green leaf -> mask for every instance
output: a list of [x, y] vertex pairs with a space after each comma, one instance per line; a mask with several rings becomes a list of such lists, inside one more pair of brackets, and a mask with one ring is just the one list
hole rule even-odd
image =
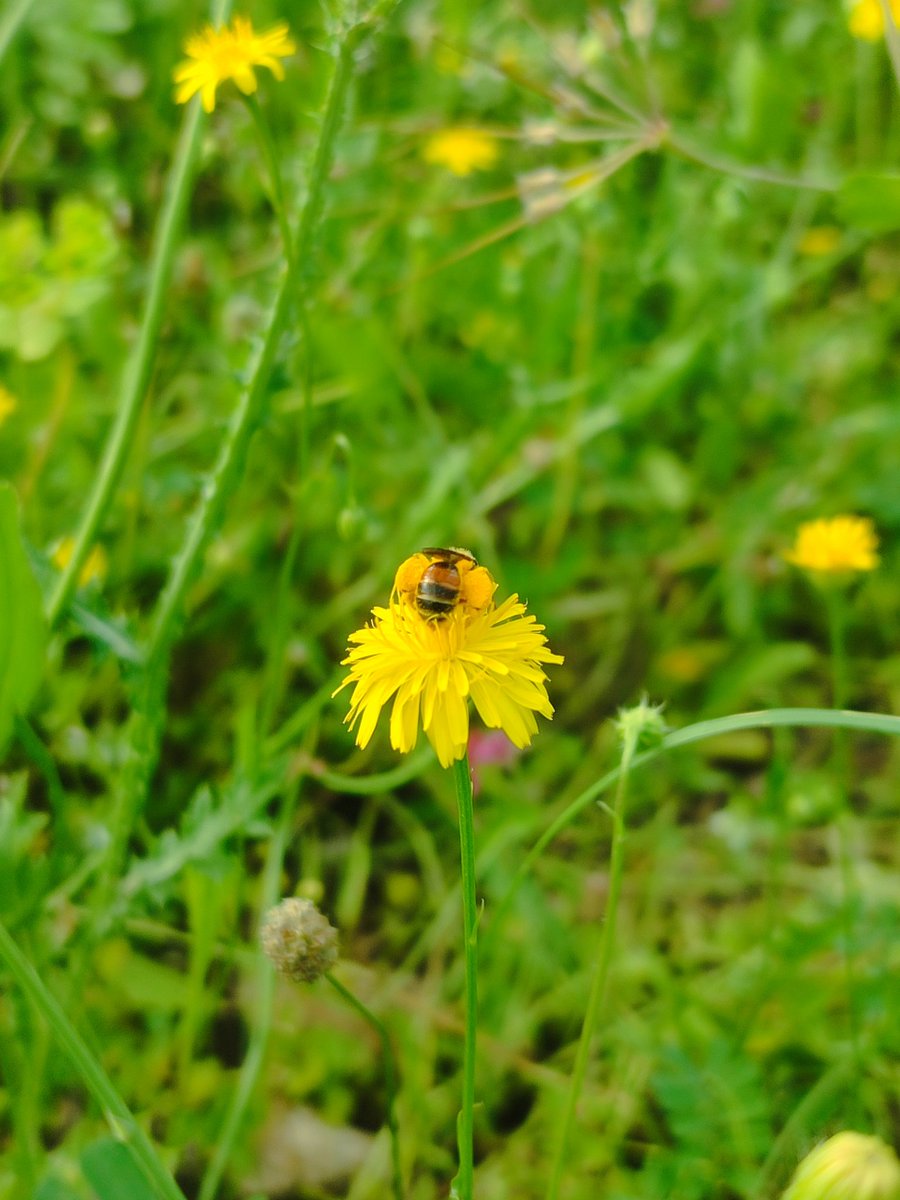
[[83, 1194], [75, 1190], [66, 1182], [54, 1174], [44, 1177], [37, 1186], [31, 1200], [83, 1200]]
[[88, 1145], [81, 1154], [81, 1164], [83, 1173], [99, 1200], [154, 1200], [158, 1200], [157, 1194], [148, 1182], [129, 1149], [125, 1144], [110, 1137], [106, 1137]]
[[851, 175], [843, 181], [838, 191], [837, 204], [840, 215], [847, 224], [868, 232], [881, 233], [900, 228], [900, 175], [867, 173]]
[[20, 533], [17, 500], [11, 485], [0, 483], [0, 753], [9, 738], [15, 717], [25, 712], [38, 686], [41, 675], [47, 634], [41, 592], [32, 571]]

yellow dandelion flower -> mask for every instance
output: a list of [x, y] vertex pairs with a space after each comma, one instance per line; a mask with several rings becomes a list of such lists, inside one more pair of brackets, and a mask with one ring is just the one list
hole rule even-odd
[[799, 1165], [782, 1200], [900, 1200], [900, 1164], [892, 1149], [878, 1138], [844, 1130], [815, 1148]]
[[[856, 0], [851, 5], [848, 18], [848, 27], [853, 36], [863, 40], [876, 41], [883, 37], [885, 33], [884, 15], [880, 0]], [[895, 23], [900, 25], [900, 0], [890, 0], [890, 7]]]
[[869, 571], [877, 567], [879, 561], [877, 553], [878, 539], [871, 519], [849, 515], [841, 515], [830, 519], [820, 519], [805, 523], [798, 530], [794, 547], [784, 555], [788, 562], [814, 572], [832, 574], [851, 571]]
[[821, 257], [831, 254], [839, 247], [841, 240], [841, 231], [833, 226], [824, 225], [810, 228], [800, 237], [797, 246], [798, 252], [802, 255], [810, 257]]
[[473, 128], [453, 128], [436, 133], [426, 141], [422, 153], [426, 162], [444, 166], [457, 176], [466, 176], [476, 170], [485, 170], [493, 165], [498, 155], [498, 145], [496, 139], [484, 131]]
[[4, 386], [0, 383], [0, 426], [16, 410], [18, 403], [14, 395]]
[[[536, 712], [550, 719], [554, 711], [548, 698], [542, 664], [561, 663], [564, 659], [550, 651], [542, 627], [514, 594], [496, 606], [493, 599], [496, 586], [489, 572], [465, 552], [440, 551], [446, 562], [430, 550], [407, 559], [398, 570], [388, 608], [375, 606], [371, 623], [348, 637], [351, 645], [344, 662], [351, 670], [339, 689], [354, 684], [345, 723], [356, 730], [356, 744], [362, 748], [369, 743], [382, 709], [393, 696], [390, 724], [391, 745], [403, 754], [414, 749], [421, 726], [445, 768], [466, 754], [469, 732], [469, 697], [487, 727], [502, 729], [515, 746], [525, 748], [537, 732]], [[425, 572], [430, 574], [432, 601], [426, 598]]]
[[256, 34], [249, 18], [234, 16], [230, 27], [215, 28], [209, 24], [202, 32], [187, 38], [184, 49], [189, 58], [175, 69], [173, 75], [176, 85], [175, 98], [177, 103], [185, 103], [199, 91], [205, 112], [214, 111], [217, 88], [230, 78], [242, 92], [249, 95], [257, 89], [254, 67], [267, 67], [279, 81], [284, 78], [284, 69], [279, 60], [294, 53], [296, 48], [286, 23], [280, 23], [266, 32]]
[[[86, 586], [95, 581], [101, 583], [107, 574], [108, 562], [106, 554], [102, 546], [95, 545], [90, 551], [79, 573], [79, 586]], [[64, 570], [71, 560], [75, 543], [73, 537], [67, 535], [56, 544], [51, 553], [51, 562], [60, 570]]]

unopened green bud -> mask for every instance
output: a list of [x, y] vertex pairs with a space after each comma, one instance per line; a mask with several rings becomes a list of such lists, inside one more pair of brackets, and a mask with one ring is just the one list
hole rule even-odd
[[338, 957], [338, 932], [310, 899], [285, 898], [267, 913], [262, 925], [260, 934], [263, 950], [278, 971], [297, 981], [313, 982], [331, 969]]
[[659, 746], [668, 731], [668, 727], [662, 716], [662, 705], [651, 705], [645, 696], [639, 704], [627, 709], [619, 709], [616, 721], [616, 727], [620, 738], [624, 744], [631, 743], [635, 750], [648, 750]]
[[844, 1130], [815, 1148], [799, 1165], [782, 1200], [900, 1200], [900, 1163], [892, 1149], [878, 1138]]

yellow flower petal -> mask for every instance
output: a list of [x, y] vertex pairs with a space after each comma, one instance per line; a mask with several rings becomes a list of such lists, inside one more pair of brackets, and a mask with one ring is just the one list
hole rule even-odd
[[877, 553], [878, 539], [871, 519], [849, 515], [841, 515], [828, 519], [819, 519], [803, 524], [798, 531], [794, 547], [783, 555], [786, 560], [800, 567], [817, 573], [834, 574], [855, 571], [868, 571], [876, 568], [879, 561]]
[[15, 397], [4, 385], [0, 384], [0, 425], [16, 410], [18, 402]]
[[[95, 582], [102, 582], [106, 575], [108, 567], [107, 556], [102, 546], [95, 545], [90, 550], [81, 568], [79, 575], [79, 586], [83, 587]], [[68, 535], [59, 540], [53, 548], [50, 555], [51, 561], [59, 570], [64, 570], [71, 560], [75, 545], [74, 537]]]
[[281, 23], [265, 33], [255, 34], [249, 18], [235, 16], [230, 25], [217, 29], [209, 25], [186, 40], [184, 48], [189, 60], [178, 65], [173, 72], [176, 103], [185, 103], [199, 91], [206, 112], [214, 111], [217, 89], [223, 83], [231, 79], [244, 94], [252, 94], [258, 87], [254, 68], [265, 67], [279, 80], [284, 78], [283, 66], [279, 60], [294, 53], [296, 48], [286, 24]]
[[[851, 7], [848, 19], [848, 26], [852, 35], [863, 40], [876, 41], [884, 37], [885, 31], [884, 14], [879, 0], [855, 0]], [[900, 24], [900, 0], [890, 0], [890, 6], [895, 23]]]
[[426, 141], [422, 153], [426, 162], [444, 166], [457, 176], [466, 176], [476, 170], [484, 170], [492, 167], [499, 153], [496, 138], [481, 130], [473, 128], [455, 128], [445, 130], [433, 135]]

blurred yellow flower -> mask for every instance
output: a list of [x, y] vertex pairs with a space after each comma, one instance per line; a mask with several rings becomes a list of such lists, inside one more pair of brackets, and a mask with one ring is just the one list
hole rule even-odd
[[[86, 586], [94, 581], [102, 582], [107, 573], [108, 563], [106, 554], [101, 545], [95, 545], [90, 551], [81, 569], [79, 576], [79, 586]], [[51, 555], [51, 562], [60, 570], [65, 569], [72, 557], [75, 543], [73, 537], [67, 535], [60, 540], [53, 549]]]
[[0, 426], [16, 410], [18, 403], [14, 395], [4, 386], [0, 383]]
[[797, 245], [797, 249], [800, 254], [811, 257], [820, 257], [830, 254], [840, 245], [841, 237], [841, 231], [835, 226], [822, 225], [809, 228], [800, 238]]
[[850, 515], [841, 515], [828, 519], [819, 519], [803, 524], [798, 530], [794, 547], [783, 556], [796, 566], [820, 573], [837, 573], [851, 571], [868, 571], [877, 567], [879, 561], [877, 553], [878, 539], [871, 519]]
[[[848, 19], [849, 30], [854, 37], [875, 42], [885, 35], [884, 15], [880, 0], [854, 0], [851, 6]], [[900, 24], [900, 0], [890, 0], [890, 9], [896, 24]]]
[[189, 59], [178, 65], [173, 74], [176, 85], [175, 98], [177, 103], [185, 103], [200, 91], [204, 111], [214, 111], [217, 87], [231, 78], [243, 93], [249, 95], [257, 89], [254, 67], [267, 67], [279, 81], [284, 78], [284, 69], [278, 60], [294, 53], [297, 47], [289, 35], [289, 27], [283, 22], [264, 33], [256, 34], [249, 18], [234, 16], [230, 27], [215, 28], [209, 24], [203, 31], [188, 38], [184, 47]]
[[422, 615], [415, 600], [419, 583], [433, 559], [419, 553], [406, 560], [398, 570], [389, 606], [373, 608], [373, 621], [349, 637], [351, 648], [343, 661], [351, 670], [339, 689], [354, 684], [346, 724], [357, 727], [356, 742], [362, 749], [369, 743], [382, 709], [393, 696], [389, 735], [394, 749], [406, 754], [415, 747], [421, 726], [444, 767], [465, 756], [469, 734], [469, 696], [487, 727], [502, 729], [513, 744], [524, 749], [537, 732], [536, 711], [550, 719], [554, 711], [548, 699], [542, 665], [564, 661], [549, 650], [543, 629], [514, 594], [495, 607], [493, 597], [496, 586], [488, 571], [471, 561], [459, 561], [459, 600], [443, 617]]
[[466, 176], [476, 170], [488, 169], [495, 163], [498, 153], [498, 145], [496, 139], [484, 131], [472, 128], [456, 128], [442, 131], [431, 136], [424, 145], [423, 156], [427, 162], [444, 166], [457, 176]]
[[878, 1138], [844, 1130], [815, 1148], [799, 1165], [782, 1200], [900, 1200], [900, 1164], [892, 1149]]

